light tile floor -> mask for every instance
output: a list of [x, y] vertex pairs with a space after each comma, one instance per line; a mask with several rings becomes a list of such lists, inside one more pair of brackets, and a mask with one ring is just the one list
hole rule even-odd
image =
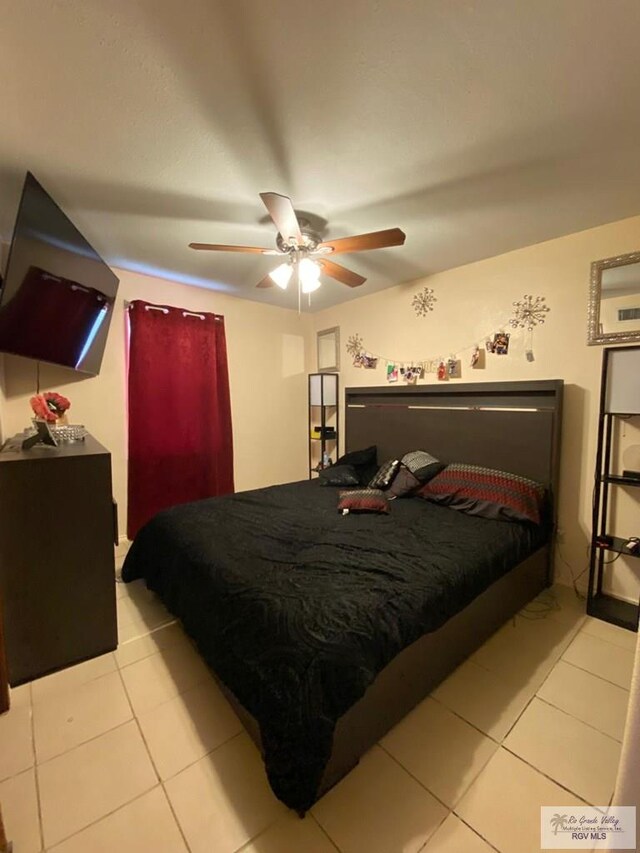
[[554, 587], [501, 629], [363, 758], [357, 768], [317, 803], [302, 821], [276, 800], [268, 786], [260, 756], [187, 637], [142, 584], [116, 585], [121, 644], [117, 651], [13, 690], [11, 711], [0, 717], [0, 801], [15, 853], [251, 853], [437, 853], [538, 853], [539, 805], [607, 804], [612, 796], [626, 710], [636, 635], [586, 617], [583, 605], [568, 588]]

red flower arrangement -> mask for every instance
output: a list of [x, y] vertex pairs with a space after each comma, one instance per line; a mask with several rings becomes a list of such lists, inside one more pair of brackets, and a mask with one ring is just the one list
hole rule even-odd
[[46, 392], [33, 396], [30, 400], [30, 405], [36, 417], [51, 423], [56, 421], [65, 414], [70, 407], [70, 401], [65, 397], [55, 392]]

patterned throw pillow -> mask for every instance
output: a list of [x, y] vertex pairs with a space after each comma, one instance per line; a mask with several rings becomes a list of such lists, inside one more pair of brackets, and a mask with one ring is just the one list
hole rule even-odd
[[400, 464], [399, 460], [389, 460], [381, 466], [374, 477], [368, 484], [368, 488], [373, 489], [379, 489], [383, 490], [389, 488], [399, 469]]
[[417, 472], [426, 467], [439, 461], [429, 453], [421, 450], [415, 450], [404, 455], [401, 460], [402, 464], [412, 473], [417, 475]]
[[540, 524], [545, 493], [545, 489], [543, 485], [527, 478], [505, 472], [473, 465], [451, 464], [433, 479], [418, 490], [417, 494], [428, 500], [469, 514], [497, 520], [526, 521]]
[[344, 515], [354, 512], [373, 513], [388, 513], [389, 509], [385, 494], [380, 490], [367, 488], [358, 490], [346, 491], [341, 491], [339, 495], [338, 511]]
[[414, 494], [419, 488], [438, 474], [446, 467], [445, 463], [436, 461], [422, 468], [418, 469], [417, 473], [413, 473], [403, 464], [401, 464], [397, 474], [392, 482], [387, 494], [388, 498], [391, 499]]

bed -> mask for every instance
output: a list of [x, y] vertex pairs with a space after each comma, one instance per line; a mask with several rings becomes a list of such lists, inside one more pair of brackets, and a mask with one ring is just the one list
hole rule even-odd
[[[396, 500], [388, 516], [339, 516], [336, 489], [307, 481], [200, 501], [163, 511], [139, 532], [124, 563], [123, 580], [143, 579], [185, 625], [264, 757], [270, 783], [278, 798], [301, 814], [356, 764], [357, 759], [497, 628], [551, 581], [550, 521], [541, 527], [477, 518], [415, 498]], [[466, 385], [346, 389], [347, 450], [377, 443], [380, 460], [422, 447], [442, 459], [486, 465], [537, 479], [556, 492], [559, 454], [562, 385], [560, 381]]]

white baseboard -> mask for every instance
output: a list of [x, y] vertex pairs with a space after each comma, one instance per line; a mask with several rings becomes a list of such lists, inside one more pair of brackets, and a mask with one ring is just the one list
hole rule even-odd
[[126, 535], [120, 535], [119, 538], [118, 544], [115, 548], [115, 553], [117, 558], [125, 556], [130, 546], [131, 542], [127, 539]]

